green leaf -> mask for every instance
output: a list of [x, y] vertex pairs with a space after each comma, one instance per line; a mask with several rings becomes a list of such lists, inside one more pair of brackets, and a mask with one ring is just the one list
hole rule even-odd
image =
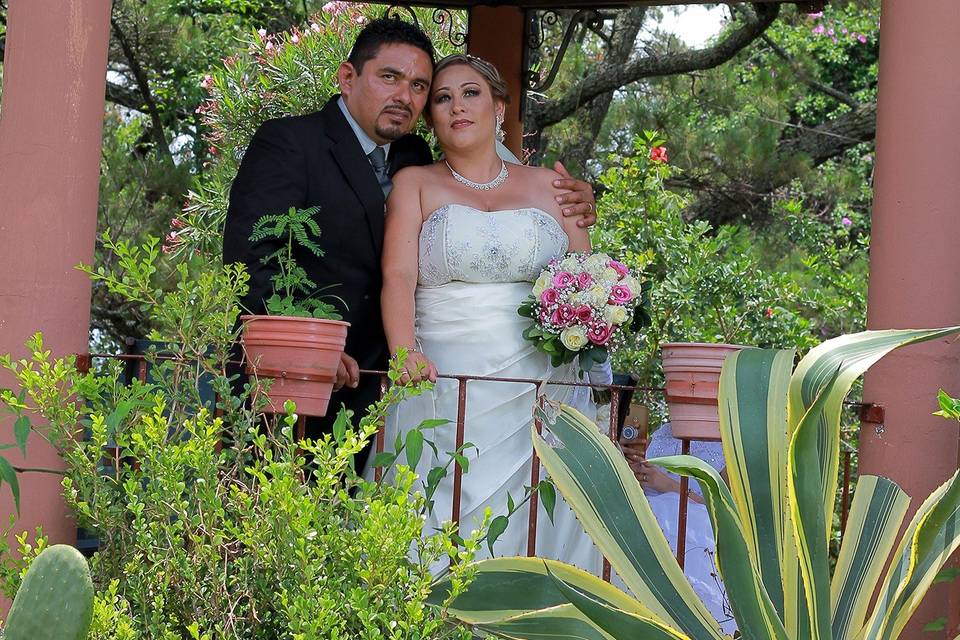
[[423, 435], [421, 431], [414, 429], [408, 432], [405, 440], [406, 448], [406, 456], [408, 464], [411, 469], [415, 469], [422, 455], [423, 449]]
[[463, 473], [467, 473], [469, 470], [469, 461], [466, 457], [461, 454], [454, 454], [453, 456], [456, 464], [460, 467]]
[[884, 478], [866, 475], [858, 479], [831, 584], [831, 612], [833, 640], [843, 640], [853, 637], [863, 626], [877, 584], [896, 541], [900, 526], [909, 506], [910, 499], [896, 484]]
[[416, 429], [423, 431], [423, 430], [432, 429], [452, 423], [452, 421], [448, 419], [426, 419], [421, 422]]
[[695, 638], [719, 640], [721, 636], [716, 621], [698, 597], [683, 573], [639, 484], [620, 450], [585, 416], [571, 407], [550, 403], [535, 410], [544, 427], [554, 437], [548, 442], [531, 426], [535, 449], [554, 484], [576, 515], [582, 526], [627, 586], [658, 620]]
[[397, 457], [395, 453], [385, 451], [376, 455], [372, 463], [372, 467], [388, 467], [392, 465]]
[[332, 429], [335, 440], [339, 443], [343, 443], [344, 441], [346, 430], [350, 423], [353, 412], [347, 409], [342, 405], [333, 424]]
[[496, 541], [506, 530], [509, 524], [509, 519], [505, 516], [501, 515], [494, 518], [489, 525], [487, 536], [487, 543], [491, 556], [494, 555], [493, 546]]
[[31, 427], [29, 417], [21, 415], [16, 420], [14, 424], [14, 433], [17, 445], [20, 450], [22, 455], [26, 456], [26, 445], [30, 432]]
[[542, 504], [552, 523], [554, 522], [554, 512], [557, 498], [556, 494], [556, 490], [552, 483], [548, 481], [543, 481], [538, 484], [538, 492]]
[[0, 479], [10, 484], [12, 494], [14, 498], [16, 510], [19, 515], [20, 511], [20, 492], [17, 474], [7, 459], [0, 455]]
[[[579, 568], [549, 559], [519, 557], [486, 559], [472, 564], [475, 574], [468, 590], [457, 596], [447, 609], [450, 613], [468, 624], [492, 623], [509, 619], [523, 614], [569, 604], [569, 601], [557, 587], [556, 581], [547, 571], [584, 591], [596, 599], [619, 609], [646, 616], [651, 615], [649, 610], [622, 590]], [[450, 576], [445, 576], [434, 585], [428, 599], [428, 603], [439, 606], [448, 599], [452, 586]]]
[[507, 505], [508, 513], [512, 514], [515, 510], [515, 502], [512, 496], [508, 490], [507, 497]]

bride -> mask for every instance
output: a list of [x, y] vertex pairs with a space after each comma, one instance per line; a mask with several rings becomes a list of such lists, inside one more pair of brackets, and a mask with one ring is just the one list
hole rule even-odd
[[[425, 113], [445, 156], [433, 165], [406, 168], [398, 172], [388, 201], [383, 256], [382, 320], [390, 350], [409, 349], [404, 380], [437, 379], [437, 372], [541, 380], [573, 380], [576, 363], [558, 370], [520, 334], [530, 322], [516, 313], [546, 263], [571, 251], [590, 251], [589, 235], [571, 218], [564, 218], [555, 197], [562, 193], [551, 185], [558, 174], [552, 170], [505, 163], [497, 154], [494, 142], [509, 98], [504, 82], [494, 66], [474, 56], [452, 55], [438, 62]], [[469, 471], [462, 478], [460, 510], [462, 531], [473, 530], [489, 507], [494, 516], [506, 513], [509, 494], [518, 504], [531, 480], [532, 449], [530, 426], [538, 392], [534, 384], [472, 381], [467, 384], [464, 440], [477, 446], [467, 452]], [[443, 465], [454, 448], [459, 389], [455, 380], [440, 379], [432, 392], [405, 401], [388, 417], [386, 443], [426, 419], [447, 419], [452, 422], [432, 433], [441, 457], [426, 449], [417, 470], [422, 482], [431, 467]], [[539, 506], [536, 555], [560, 559], [598, 574], [603, 559], [560, 498], [552, 521]], [[525, 506], [510, 518], [510, 525], [493, 546], [497, 556], [526, 555], [528, 512]], [[425, 529], [430, 532], [452, 517], [452, 472], [437, 489]], [[589, 389], [546, 385], [546, 396], [583, 408]]]

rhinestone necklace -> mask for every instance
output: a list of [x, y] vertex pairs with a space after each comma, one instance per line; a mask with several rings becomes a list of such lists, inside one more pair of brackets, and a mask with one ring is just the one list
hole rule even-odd
[[488, 182], [482, 183], [475, 182], [468, 179], [457, 172], [453, 168], [445, 159], [444, 161], [455, 180], [471, 188], [478, 190], [491, 190], [501, 185], [507, 178], [509, 173], [505, 162], [501, 160], [501, 169], [497, 176], [492, 180]]

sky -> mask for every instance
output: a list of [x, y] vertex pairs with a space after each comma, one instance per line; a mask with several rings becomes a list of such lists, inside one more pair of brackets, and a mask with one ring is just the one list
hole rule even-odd
[[726, 7], [722, 6], [708, 8], [701, 5], [690, 5], [672, 10], [668, 8], [664, 11], [664, 15], [660, 25], [663, 30], [675, 33], [690, 46], [695, 48], [704, 45], [709, 38], [719, 32], [721, 27], [721, 22], [727, 11]]

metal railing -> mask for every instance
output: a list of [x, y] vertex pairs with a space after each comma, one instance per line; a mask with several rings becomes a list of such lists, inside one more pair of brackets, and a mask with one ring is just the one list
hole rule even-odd
[[[636, 385], [594, 384], [587, 382], [546, 381], [537, 379], [457, 374], [440, 374], [437, 379], [455, 381], [457, 385], [457, 416], [455, 422], [455, 451], [459, 451], [466, 439], [467, 386], [469, 382], [493, 382], [532, 385], [535, 390], [546, 384], [553, 386], [588, 387], [592, 389], [610, 391], [610, 415], [605, 434], [618, 446], [621, 428], [619, 417], [621, 393], [665, 395], [665, 388]], [[142, 383], [149, 379], [149, 359], [143, 354], [115, 354], [93, 353], [89, 354], [77, 354], [77, 368], [82, 372], [89, 371], [93, 359], [114, 359], [136, 364], [136, 376]], [[853, 479], [852, 459], [857, 450], [844, 441], [842, 455], [843, 481], [841, 491], [840, 535], [845, 530], [850, 504], [850, 486]], [[680, 567], [684, 567], [689, 490], [689, 478], [680, 477], [676, 555]], [[883, 406], [847, 401], [846, 405], [858, 408], [862, 425], [872, 424], [881, 430], [884, 417]], [[538, 498], [535, 491], [530, 495], [527, 550], [527, 556], [536, 556], [536, 545]], [[458, 463], [454, 468], [451, 519], [459, 531], [461, 517], [460, 508], [463, 471]], [[387, 390], [388, 381], [385, 370], [361, 370], [360, 375], [380, 377], [381, 395]], [[531, 486], [536, 486], [540, 479], [540, 462], [534, 449], [531, 464]], [[374, 441], [374, 455], [385, 451], [385, 428], [381, 427]], [[306, 417], [300, 415], [295, 432], [297, 438], [305, 437]], [[601, 577], [608, 582], [611, 577], [611, 565], [604, 557]], [[647, 425], [642, 425], [640, 432], [641, 448], [645, 448], [648, 438]], [[681, 454], [689, 454], [691, 439], [681, 439]], [[856, 427], [842, 430], [841, 437], [857, 434]], [[538, 433], [543, 432], [540, 419], [534, 418], [535, 427]], [[382, 476], [383, 468], [376, 468], [375, 479], [379, 481]], [[172, 356], [154, 355], [157, 360], [173, 360]]]

